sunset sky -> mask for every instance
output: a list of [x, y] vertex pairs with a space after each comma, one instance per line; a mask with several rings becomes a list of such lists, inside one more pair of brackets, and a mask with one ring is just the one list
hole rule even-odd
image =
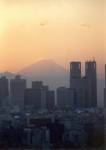
[[33, 63], [41, 59], [52, 59], [65, 67], [68, 67], [68, 62], [74, 60], [83, 60], [81, 61], [96, 59], [98, 63], [99, 69], [99, 73], [101, 72], [103, 65], [105, 48], [104, 44], [105, 34], [104, 35], [105, 27], [105, 15], [104, 11], [106, 9], [104, 4], [105, 0], [0, 0], [0, 71], [17, 71], [28, 65]]

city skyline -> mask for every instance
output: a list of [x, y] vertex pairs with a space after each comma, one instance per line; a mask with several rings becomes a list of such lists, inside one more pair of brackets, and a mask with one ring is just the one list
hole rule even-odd
[[43, 59], [52, 59], [63, 66], [67, 68], [70, 61], [76, 60], [83, 61], [95, 58], [98, 64], [99, 70], [99, 74], [103, 76], [104, 60], [104, 28], [105, 30], [104, 22], [105, 18], [104, 9], [104, 0], [100, 1], [98, 0], [90, 1], [79, 0], [72, 1], [66, 0], [52, 1], [54, 0], [47, 1], [49, 0], [41, 1], [43, 0], [37, 1], [30, 0], [24, 1], [25, 0], [19, 1], [6, 1], [0, 0], [0, 13], [2, 14], [0, 17], [1, 22], [0, 25], [0, 42], [1, 40], [0, 49], [0, 72], [8, 70], [9, 71], [17, 72], [21, 68], [33, 63], [38, 60]]
[[0, 0], [0, 149], [57, 149], [79, 149], [77, 150], [87, 149], [100, 150], [105, 149], [106, 129], [105, 125], [106, 115], [106, 0]]
[[[37, 76], [42, 74], [42, 72], [43, 74], [45, 69], [46, 69], [46, 72], [47, 70], [49, 76], [51, 75], [49, 74], [50, 72], [48, 67], [53, 65], [54, 69], [54, 71], [58, 72], [57, 71], [56, 67], [55, 69], [56, 66], [60, 68], [57, 69], [61, 68], [64, 73], [68, 75], [66, 76], [69, 76], [69, 72], [70, 72], [69, 68], [70, 62], [71, 62], [73, 61], [67, 62], [67, 64], [65, 66], [61, 64], [58, 63], [52, 59], [38, 59], [38, 60], [26, 66], [23, 66], [23, 68], [20, 68], [20, 69], [16, 71], [10, 70], [4, 70], [0, 71], [0, 75], [3, 76], [13, 76], [18, 74], [20, 75], [29, 76], [29, 78], [34, 76], [37, 72]], [[84, 61], [77, 60], [73, 60], [74, 62], [79, 61], [77, 62], [81, 62], [81, 68], [82, 70], [81, 75], [82, 77], [85, 76], [85, 62], [91, 61], [95, 61], [98, 62], [93, 58], [92, 59], [88, 59]], [[99, 66], [97, 62], [97, 64], [97, 79], [104, 80], [105, 78], [105, 72], [104, 70], [105, 64], [103, 64], [101, 70], [102, 70], [102, 74], [101, 71], [99, 74], [99, 70], [100, 68], [98, 66]], [[43, 67], [44, 64], [44, 67], [47, 67], [44, 69]], [[40, 68], [38, 70], [38, 67], [42, 67]], [[34, 73], [34, 69], [35, 67], [35, 71]]]
[[[89, 61], [85, 62], [85, 75], [83, 78], [81, 75], [82, 70], [81, 67], [81, 62], [76, 61], [78, 62], [71, 62], [70, 65], [70, 78], [69, 85], [70, 86], [66, 87], [63, 85], [59, 85], [56, 89], [52, 91], [49, 90], [49, 85], [47, 84], [43, 84], [42, 80], [33, 80], [31, 81], [31, 85], [30, 89], [27, 85], [27, 79], [23, 79], [20, 75], [17, 75], [9, 81], [4, 75], [0, 79], [0, 100], [1, 106], [5, 105], [6, 107], [6, 99], [8, 100], [8, 104], [12, 106], [16, 105], [20, 108], [24, 108], [24, 106], [28, 106], [29, 108], [36, 107], [36, 109], [40, 109], [41, 108], [43, 109], [47, 107], [51, 107], [49, 105], [53, 104], [53, 108], [55, 106], [59, 107], [63, 107], [82, 108], [92, 108], [100, 107], [97, 103], [97, 72], [96, 61]], [[58, 92], [55, 96], [55, 90]]]

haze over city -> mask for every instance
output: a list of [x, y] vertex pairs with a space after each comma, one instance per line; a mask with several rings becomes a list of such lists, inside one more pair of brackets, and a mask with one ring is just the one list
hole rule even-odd
[[88, 150], [101, 150], [105, 149], [106, 133], [106, 127], [105, 123], [106, 115], [106, 0], [0, 0], [0, 149], [47, 149], [45, 150], [54, 149], [73, 149], [80, 150], [84, 149]]
[[1, 0], [0, 3], [0, 63], [0, 72], [8, 70], [9, 71], [16, 72], [28, 65], [33, 63], [41, 59], [52, 59], [58, 63], [68, 69], [68, 63], [73, 60], [80, 60], [83, 62], [86, 60], [93, 59], [97, 60], [98, 66], [99, 67], [98, 72], [103, 75], [104, 53], [104, 41], [105, 19], [104, 6], [105, 0], [73, 0], [75, 1], [69, 0], [59, 0], [57, 1], [53, 0], [47, 1], [49, 0], [38, 0], [40, 1], [29, 0], [13, 1]]

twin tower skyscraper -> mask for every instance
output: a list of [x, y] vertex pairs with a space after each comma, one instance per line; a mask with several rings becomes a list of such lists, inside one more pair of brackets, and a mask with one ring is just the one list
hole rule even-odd
[[73, 89], [74, 91], [74, 103], [75, 107], [82, 107], [86, 108], [86, 107], [90, 108], [93, 107], [97, 107], [97, 79], [96, 62], [94, 61], [89, 61], [85, 62], [85, 76], [82, 77], [81, 72], [81, 62], [71, 62], [70, 65], [70, 89]]

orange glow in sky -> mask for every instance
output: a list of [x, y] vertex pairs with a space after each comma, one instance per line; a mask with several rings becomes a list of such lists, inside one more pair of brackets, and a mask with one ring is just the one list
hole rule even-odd
[[104, 49], [104, 34], [105, 26], [104, 19], [105, 21], [104, 4], [104, 0], [0, 0], [0, 71], [4, 71], [6, 70], [13, 71], [17, 71], [41, 58], [48, 59], [54, 59], [58, 63], [62, 65], [67, 67], [69, 61], [74, 60], [81, 60], [83, 61], [94, 58], [97, 60], [100, 67], [103, 65]]

